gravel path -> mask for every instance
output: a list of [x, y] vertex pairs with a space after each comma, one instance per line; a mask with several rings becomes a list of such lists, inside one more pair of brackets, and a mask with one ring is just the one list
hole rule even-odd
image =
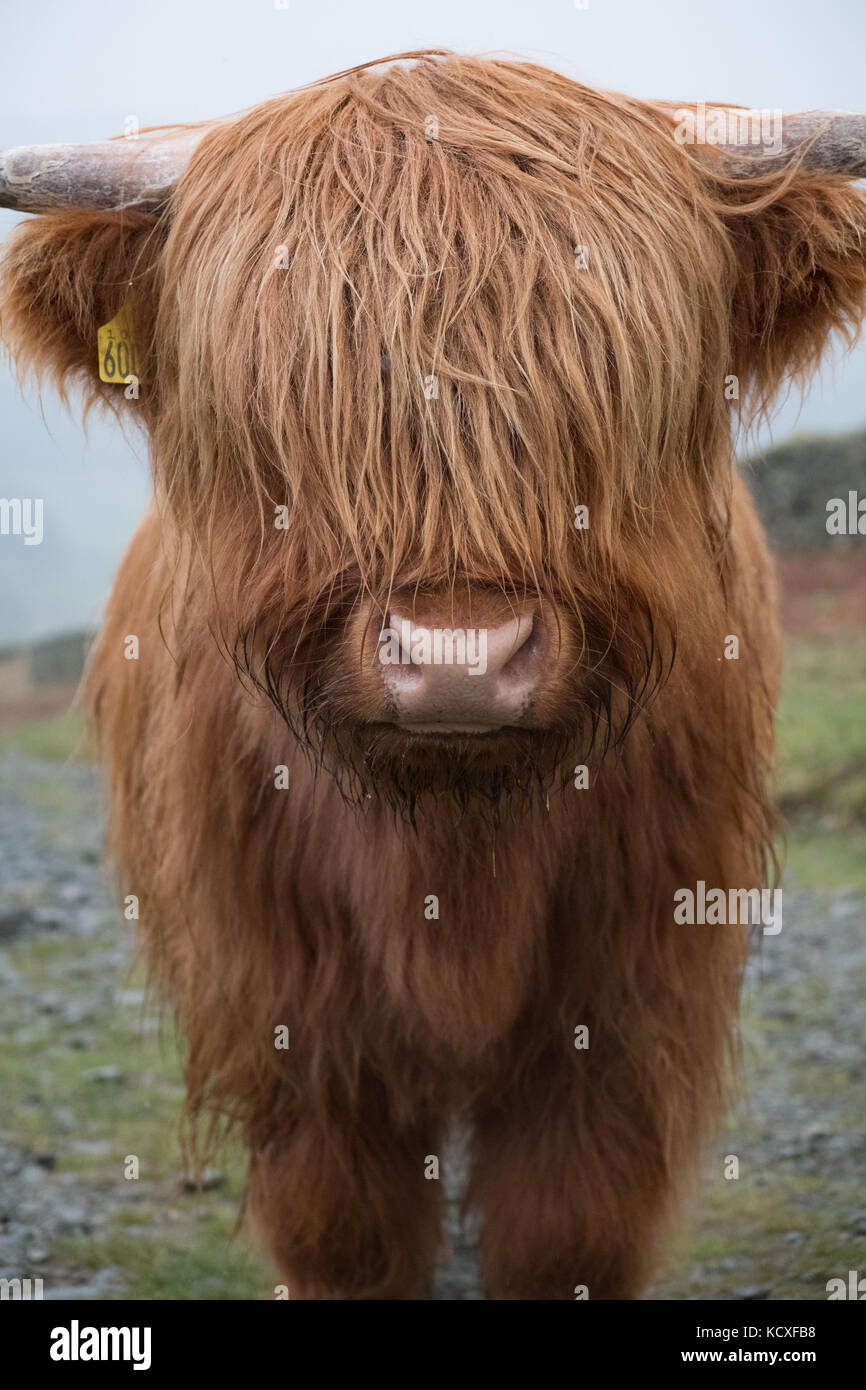
[[[748, 973], [744, 1030], [749, 1095], [711, 1159], [696, 1227], [650, 1298], [823, 1298], [826, 1280], [855, 1267], [866, 1272], [866, 1141], [863, 1120], [866, 1068], [863, 1027], [866, 980], [866, 912], [863, 901], [842, 890], [831, 900], [786, 890], [784, 931], [765, 940]], [[128, 987], [131, 942], [117, 923], [101, 864], [102, 832], [94, 772], [86, 766], [53, 764], [7, 753], [0, 756], [0, 1012], [4, 1038], [33, 1049], [35, 1090], [22, 1101], [38, 1110], [40, 1066], [50, 1069], [60, 1052], [86, 1051], [119, 1011], [142, 1002]], [[99, 1241], [117, 1216], [148, 1197], [146, 1186], [128, 1184], [97, 1165], [110, 1142], [78, 1137], [75, 1107], [54, 1104], [50, 1116], [51, 1147], [40, 1152], [0, 1109], [0, 1277], [42, 1276], [47, 1298], [123, 1298], [131, 1269], [80, 1259], [82, 1241]], [[435, 1297], [461, 1300], [482, 1298], [472, 1244], [457, 1222], [457, 1200], [463, 1163], [455, 1150], [445, 1176], [454, 1259], [438, 1275]], [[36, 978], [22, 967], [22, 950], [37, 955], [45, 942], [80, 941], [82, 950], [66, 956], [61, 973]], [[725, 1154], [737, 1154], [742, 1169], [738, 1183], [720, 1179]], [[156, 1026], [144, 1016], [136, 1025], [144, 1034]], [[95, 1086], [113, 1081], [106, 1075], [89, 1077]]]

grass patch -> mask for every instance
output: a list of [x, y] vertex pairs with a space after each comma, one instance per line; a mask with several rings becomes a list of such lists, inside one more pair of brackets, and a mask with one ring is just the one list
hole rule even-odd
[[[95, 1233], [58, 1237], [51, 1242], [53, 1260], [84, 1270], [117, 1269], [117, 1299], [236, 1300], [273, 1298], [274, 1272], [236, 1231], [248, 1158], [237, 1140], [224, 1142], [214, 1159], [226, 1179], [215, 1191], [187, 1193], [180, 1188], [183, 1166], [180, 1129], [184, 1093], [181, 1052], [169, 1021], [158, 1033], [153, 1030], [154, 1011], [113, 992], [142, 989], [141, 970], [131, 970], [118, 958], [117, 945], [125, 926], [109, 920], [100, 932], [88, 939], [41, 937], [11, 945], [6, 958], [27, 990], [22, 1007], [6, 1020], [0, 1039], [0, 1092], [3, 1096], [3, 1134], [18, 1147], [55, 1157], [56, 1171], [74, 1173], [94, 1192], [104, 1195], [109, 1225]], [[119, 1070], [115, 1080], [92, 1080], [87, 1073], [108, 1065]], [[129, 1155], [138, 1158], [139, 1181], [123, 1176]], [[49, 1008], [56, 996], [59, 1011]]]
[[669, 1262], [667, 1277], [655, 1288], [654, 1298], [674, 1299], [694, 1298], [699, 1289], [701, 1299], [730, 1298], [751, 1289], [767, 1289], [770, 1299], [826, 1300], [826, 1281], [866, 1262], [866, 1239], [853, 1239], [842, 1213], [854, 1209], [862, 1196], [858, 1184], [832, 1181], [811, 1175], [798, 1174], [787, 1164], [769, 1174], [742, 1172], [740, 1179], [707, 1181], [699, 1197], [700, 1229], [681, 1236]]
[[[58, 1166], [102, 1179], [120, 1173], [124, 1156], [134, 1153], [139, 1159], [142, 1177], [155, 1182], [178, 1179], [181, 1171], [179, 1127], [184, 1092], [181, 1052], [170, 1023], [154, 1032], [154, 1013], [138, 1002], [127, 1004], [112, 994], [142, 985], [141, 973], [117, 964], [110, 973], [103, 964], [107, 946], [116, 946], [121, 927], [109, 922], [100, 934], [86, 940], [45, 937], [15, 945], [6, 953], [10, 965], [44, 1007], [35, 1012], [29, 1001], [17, 1016], [8, 1017], [0, 1041], [0, 1090], [4, 1097], [4, 1129], [15, 1134], [16, 1141], [38, 1150], [58, 1149]], [[240, 1197], [246, 1161], [239, 1149], [228, 1144], [219, 1159], [227, 1181], [221, 1193]], [[111, 1155], [81, 1153], [67, 1145], [57, 1118], [58, 1111], [74, 1113], [73, 1141], [111, 1140]], [[117, 1068], [117, 1079], [93, 1080], [88, 1074], [101, 1067]], [[111, 989], [110, 998], [94, 999], [94, 979]]]
[[231, 1209], [210, 1207], [193, 1215], [192, 1221], [184, 1221], [185, 1230], [167, 1243], [164, 1230], [145, 1226], [143, 1213], [137, 1214], [141, 1224], [136, 1230], [128, 1212], [122, 1220], [116, 1219], [105, 1237], [67, 1237], [55, 1243], [59, 1258], [95, 1270], [111, 1267], [121, 1270], [127, 1280], [122, 1299], [191, 1301], [195, 1300], [254, 1300], [273, 1296], [274, 1278], [269, 1266], [260, 1261], [242, 1236], [236, 1233], [236, 1213]]
[[49, 761], [91, 761], [92, 755], [83, 715], [78, 710], [50, 717], [19, 724], [0, 732], [0, 752], [16, 751], [27, 756]]
[[[807, 805], [820, 789], [827, 788], [821, 800], [821, 809], [862, 811], [866, 805], [866, 723], [866, 636], [802, 640], [790, 638], [786, 644], [783, 689], [777, 716], [782, 797], [802, 799]], [[849, 769], [856, 784], [858, 796], [850, 801]]]
[[848, 886], [866, 895], [866, 828], [816, 825], [807, 823], [794, 824], [788, 829], [780, 856], [786, 871], [796, 883], [806, 888], [835, 893]]

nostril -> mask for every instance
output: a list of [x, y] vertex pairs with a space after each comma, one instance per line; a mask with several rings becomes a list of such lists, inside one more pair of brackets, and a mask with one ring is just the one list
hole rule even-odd
[[543, 645], [542, 627], [536, 615], [528, 618], [528, 629], [519, 645], [500, 670], [500, 679], [508, 684], [524, 684], [536, 678], [540, 669]]
[[384, 668], [388, 682], [393, 686], [398, 686], [407, 691], [423, 683], [426, 672], [424, 663], [412, 657], [412, 638], [420, 636], [420, 630], [398, 614], [390, 614], [389, 623], [379, 634], [378, 657]]

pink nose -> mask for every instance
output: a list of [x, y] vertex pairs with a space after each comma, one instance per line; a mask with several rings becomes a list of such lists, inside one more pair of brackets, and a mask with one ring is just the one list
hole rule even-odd
[[534, 604], [525, 604], [507, 621], [493, 628], [420, 625], [392, 610], [388, 626], [380, 636], [378, 653], [395, 720], [400, 726], [420, 732], [481, 732], [519, 723], [527, 709], [541, 672], [543, 644], [541, 618]]

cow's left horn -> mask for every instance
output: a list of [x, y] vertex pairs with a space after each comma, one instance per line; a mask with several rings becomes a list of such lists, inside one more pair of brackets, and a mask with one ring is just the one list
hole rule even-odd
[[726, 169], [737, 176], [757, 176], [790, 162], [802, 152], [802, 167], [809, 170], [858, 177], [866, 176], [866, 114], [840, 111], [812, 111], [784, 116], [780, 113], [724, 108], [728, 138], [716, 141], [722, 147]]
[[0, 207], [37, 213], [65, 208], [157, 210], [165, 203], [197, 144], [209, 127], [199, 126], [162, 132], [148, 132], [98, 143], [21, 146], [0, 152]]

